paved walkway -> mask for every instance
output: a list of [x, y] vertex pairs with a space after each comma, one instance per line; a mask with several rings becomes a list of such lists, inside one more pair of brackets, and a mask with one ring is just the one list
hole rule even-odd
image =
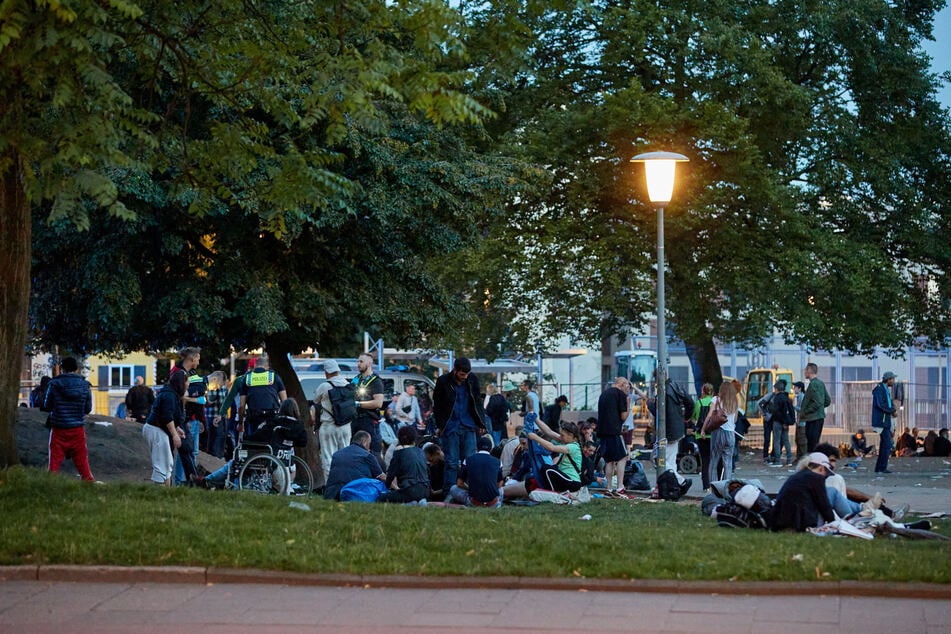
[[[837, 471], [844, 477], [847, 485], [870, 494], [881, 492], [891, 506], [896, 507], [908, 502], [912, 511], [919, 513], [951, 512], [951, 459], [937, 458], [893, 458], [890, 462], [891, 474], [874, 474], [875, 458], [868, 458], [863, 460], [847, 459], [841, 461]], [[760, 479], [768, 493], [776, 493], [785, 481], [793, 473], [788, 467], [774, 468], [763, 464], [759, 453], [744, 452], [736, 477], [746, 479], [755, 478]], [[688, 493], [688, 497], [702, 498], [701, 479], [699, 475], [688, 476], [695, 482]], [[653, 469], [646, 464], [649, 482], [655, 483]], [[849, 463], [856, 464], [855, 468], [847, 467]]]
[[789, 597], [519, 590], [438, 589], [394, 589], [284, 586], [251, 584], [81, 583], [29, 581], [0, 582], [0, 632], [107, 632], [141, 634], [275, 632], [347, 633], [472, 632], [574, 634], [581, 632], [758, 632], [803, 634], [813, 631], [871, 633], [951, 633], [951, 601], [823, 596], [795, 596]]

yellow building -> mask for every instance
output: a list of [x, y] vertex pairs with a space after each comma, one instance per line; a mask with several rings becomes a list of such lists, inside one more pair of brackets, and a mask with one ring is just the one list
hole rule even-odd
[[118, 405], [124, 402], [126, 393], [135, 383], [135, 377], [142, 376], [147, 386], [154, 387], [156, 378], [156, 357], [144, 352], [133, 352], [119, 358], [111, 358], [99, 356], [90, 356], [85, 360], [88, 370], [87, 379], [92, 386], [94, 402], [93, 413], [103, 415], [115, 415]]

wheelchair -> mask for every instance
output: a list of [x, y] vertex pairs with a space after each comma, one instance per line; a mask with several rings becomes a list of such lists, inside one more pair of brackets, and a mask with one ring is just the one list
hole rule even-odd
[[677, 463], [678, 472], [682, 474], [699, 474], [704, 465], [701, 464], [700, 452], [694, 432], [688, 431], [680, 441], [678, 446]]
[[279, 426], [274, 428], [272, 442], [268, 443], [247, 441], [239, 437], [227, 479], [226, 487], [265, 494], [290, 495], [309, 495], [313, 492], [314, 484], [313, 474], [306, 462], [295, 455], [293, 441], [285, 436], [288, 428]]

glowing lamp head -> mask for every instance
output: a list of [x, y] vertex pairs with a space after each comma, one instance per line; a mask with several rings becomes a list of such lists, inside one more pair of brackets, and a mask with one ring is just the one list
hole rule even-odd
[[669, 152], [651, 152], [636, 156], [630, 161], [635, 162], [643, 162], [645, 166], [648, 188], [648, 194], [651, 202], [655, 204], [665, 204], [671, 201], [675, 178], [675, 167], [677, 162], [685, 162], [689, 160], [685, 155]]

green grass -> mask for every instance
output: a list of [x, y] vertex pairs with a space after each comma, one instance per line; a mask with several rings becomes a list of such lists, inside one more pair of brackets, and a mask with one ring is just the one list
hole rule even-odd
[[[0, 564], [84, 564], [213, 566], [331, 573], [437, 575], [494, 575], [705, 580], [879, 580], [951, 583], [950, 543], [881, 538], [870, 541], [719, 528], [693, 504], [656, 504], [597, 500], [580, 507], [541, 506], [495, 510], [424, 508], [393, 505], [341, 504], [308, 497], [311, 513], [289, 508], [290, 499], [233, 492], [162, 488], [143, 484], [89, 485], [34, 469], [16, 468], [0, 472]], [[951, 526], [938, 523], [936, 530], [949, 535]], [[590, 522], [578, 519], [586, 512], [594, 517]]]

